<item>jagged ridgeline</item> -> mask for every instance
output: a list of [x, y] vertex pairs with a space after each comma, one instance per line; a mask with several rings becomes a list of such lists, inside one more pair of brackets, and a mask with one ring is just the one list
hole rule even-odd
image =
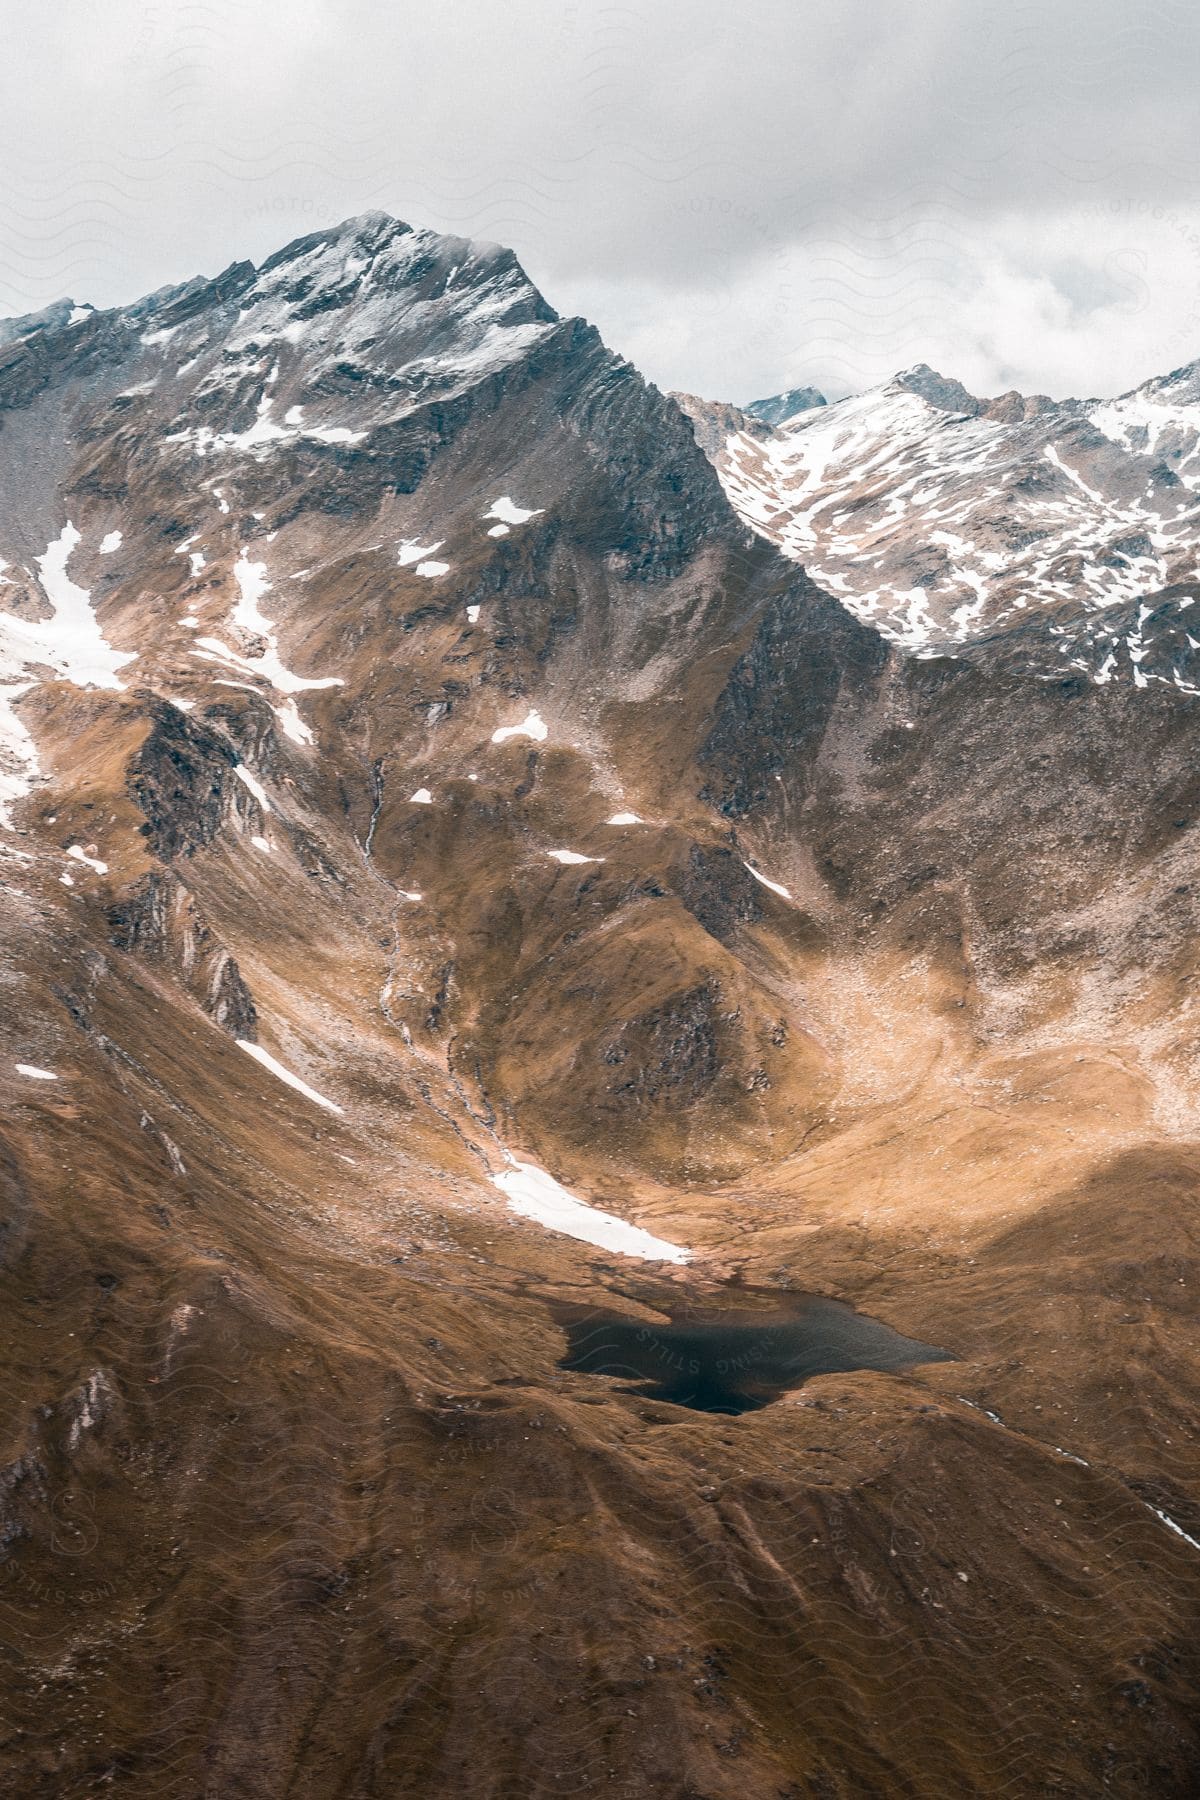
[[3, 1788], [35, 1800], [77, 1792], [492, 1800], [563, 1793], [694, 1800], [1194, 1793], [1200, 1492], [1195, 1446], [1197, 820], [1193, 598], [1200, 406], [1192, 367], [1110, 402], [978, 397], [925, 367], [835, 403], [803, 385], [746, 408], [659, 394], [583, 320], [559, 318], [509, 252], [370, 215], [111, 311], [65, 301], [0, 327], [0, 1080]]

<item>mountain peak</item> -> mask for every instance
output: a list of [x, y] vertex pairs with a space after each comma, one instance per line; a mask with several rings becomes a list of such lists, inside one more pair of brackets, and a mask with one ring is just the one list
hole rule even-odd
[[509, 248], [410, 225], [378, 210], [357, 215], [290, 242], [257, 267], [253, 287], [257, 293], [285, 294], [313, 309], [311, 298], [319, 290], [325, 296], [321, 306], [335, 306], [370, 288], [395, 295], [430, 297], [432, 291], [488, 289], [488, 318], [556, 323], [560, 316], [547, 304]]
[[748, 415], [772, 426], [779, 426], [800, 412], [827, 405], [826, 396], [814, 387], [808, 386], [791, 389], [751, 403], [743, 409]]
[[924, 363], [919, 363], [909, 369], [898, 373], [893, 379], [893, 384], [915, 394], [939, 410], [950, 413], [976, 416], [982, 408], [982, 402], [974, 396], [958, 380], [943, 375]]
[[396, 241], [414, 231], [410, 225], [381, 211], [375, 210], [355, 215], [292, 240], [270, 255], [258, 267], [259, 276], [325, 248], [348, 253], [355, 247], [367, 254], [375, 254], [387, 243]]

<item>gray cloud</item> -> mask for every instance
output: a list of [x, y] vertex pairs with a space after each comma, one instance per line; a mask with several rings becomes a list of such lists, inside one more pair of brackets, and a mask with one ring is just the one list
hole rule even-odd
[[7, 185], [0, 199], [0, 311], [29, 311], [65, 293], [106, 305], [241, 256], [261, 257], [291, 236], [377, 206], [422, 224], [510, 243], [558, 309], [584, 312], [656, 381], [738, 400], [804, 381], [845, 392], [921, 359], [950, 370], [980, 391], [1112, 392], [1200, 354], [1200, 15], [1184, 0], [1007, 0], [748, 0], [647, 0], [615, 6], [557, 0], [444, 0], [436, 9], [395, 0], [65, 0], [41, 9], [3, 0]]

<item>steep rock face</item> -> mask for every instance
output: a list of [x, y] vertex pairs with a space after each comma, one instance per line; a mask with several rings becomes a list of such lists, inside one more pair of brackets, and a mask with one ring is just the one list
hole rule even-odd
[[791, 796], [801, 800], [815, 785], [812, 771], [832, 726], [835, 709], [858, 716], [875, 695], [889, 658], [886, 643], [874, 632], [859, 626], [844, 610], [802, 575], [763, 613], [750, 646], [735, 666], [715, 708], [713, 725], [698, 755], [701, 769], [718, 768], [725, 779], [708, 779], [701, 795], [728, 817], [740, 818], [769, 801], [772, 783], [787, 779]]
[[233, 957], [214, 937], [189, 893], [171, 876], [155, 872], [108, 910], [111, 941], [117, 948], [153, 959], [168, 959], [177, 967], [182, 984], [196, 997], [213, 1018], [236, 1038], [252, 1040], [256, 1037], [256, 1014], [253, 1001]]
[[[278, 1796], [596, 1794], [774, 1800], [785, 1794], [1192, 1793], [1200, 1489], [1190, 1422], [1199, 1390], [1187, 1299], [1196, 1278], [1194, 700], [1173, 682], [1091, 679], [1058, 650], [1057, 630], [1179, 637], [1185, 581], [1149, 605], [1120, 575], [1187, 522], [1116, 519], [1043, 454], [1072, 432], [1129, 511], [1169, 491], [1129, 397], [1115, 422], [1010, 396], [986, 404], [919, 370], [883, 395], [768, 420], [710, 409], [712, 469], [687, 419], [579, 320], [559, 320], [507, 253], [368, 216], [125, 308], [21, 322], [0, 351], [0, 734], [4, 755], [0, 1329], [8, 1406], [0, 1467], [8, 1785], [46, 1800], [74, 1787]], [[821, 1376], [743, 1418], [687, 1410], [566, 1367], [556, 1304], [634, 1319], [652, 1360], [680, 1303], [753, 1315], [779, 1288], [837, 1294], [956, 1361]], [[984, 554], [1002, 603], [920, 642], [833, 581], [859, 525], [929, 574], [972, 557], [915, 526], [941, 459]], [[1064, 591], [1044, 607], [1016, 606], [1036, 531], [1083, 539], [1101, 517], [1113, 607]], [[736, 493], [717, 427], [744, 443], [743, 468], [805, 470], [794, 540]], [[572, 1195], [692, 1260], [644, 1260], [562, 1227]], [[516, 1158], [557, 1177], [555, 1228], [506, 1200]], [[821, 431], [831, 447], [819, 478], [800, 434]], [[1187, 406], [1186, 372], [1145, 405]], [[796, 567], [804, 532], [830, 552]]]
[[733, 433], [744, 432], [751, 436], [767, 436], [767, 423], [750, 412], [730, 403], [718, 402], [687, 393], [676, 393], [671, 396], [690, 421], [696, 442], [716, 465], [727, 440]]
[[734, 851], [724, 846], [717, 847], [694, 844], [689, 847], [686, 864], [679, 876], [679, 895], [688, 912], [718, 941], [727, 945], [736, 942], [741, 925], [759, 922], [764, 917], [761, 889]]
[[195, 722], [172, 704], [153, 704], [152, 725], [129, 767], [129, 791], [146, 818], [145, 832], [154, 854], [165, 862], [179, 855], [188, 856], [214, 838], [225, 820], [232, 776], [238, 760], [232, 745], [202, 722]]

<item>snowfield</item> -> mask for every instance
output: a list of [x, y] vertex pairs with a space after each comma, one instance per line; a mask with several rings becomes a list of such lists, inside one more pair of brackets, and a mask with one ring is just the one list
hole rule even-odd
[[491, 1177], [494, 1183], [505, 1194], [512, 1211], [549, 1229], [594, 1245], [643, 1260], [685, 1263], [691, 1259], [691, 1251], [662, 1239], [611, 1214], [587, 1205], [544, 1171], [529, 1163], [516, 1162]]

